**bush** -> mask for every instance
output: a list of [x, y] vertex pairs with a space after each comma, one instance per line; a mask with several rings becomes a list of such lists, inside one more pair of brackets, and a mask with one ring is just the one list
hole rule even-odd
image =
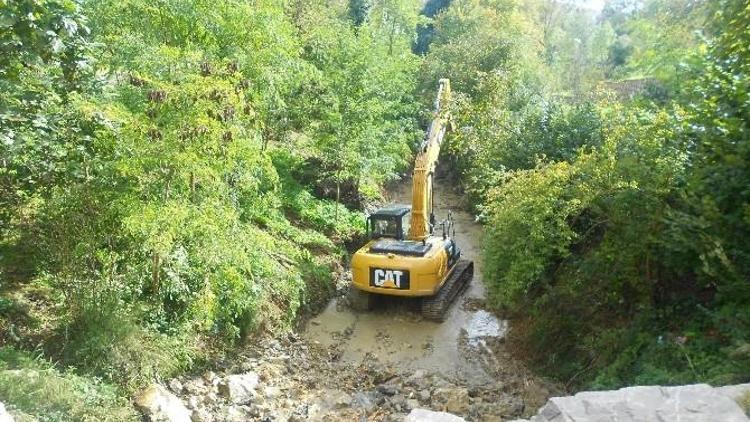
[[191, 367], [193, 361], [198, 355], [197, 346], [191, 330], [173, 328], [172, 335], [163, 334], [151, 329], [144, 328], [137, 323], [137, 312], [120, 309], [108, 309], [103, 312], [89, 312], [80, 315], [73, 321], [65, 326], [64, 332], [59, 335], [64, 338], [62, 361], [69, 366], [79, 368], [80, 371], [120, 387], [127, 393], [136, 393], [138, 389], [154, 380], [165, 380]]
[[[571, 162], [540, 163], [536, 169], [512, 172], [504, 184], [490, 191], [484, 209], [487, 215], [484, 259], [485, 277], [492, 303], [520, 319], [513, 333], [514, 345], [541, 368], [567, 382], [605, 388], [642, 383], [674, 384], [699, 381], [722, 383], [743, 381], [750, 372], [746, 359], [736, 352], [746, 341], [747, 309], [738, 299], [743, 297], [731, 277], [705, 284], [711, 277], [687, 243], [700, 248], [700, 238], [688, 234], [696, 228], [675, 217], [675, 208], [684, 205], [679, 196], [680, 183], [689, 167], [683, 145], [685, 133], [679, 121], [684, 114], [678, 109], [671, 113], [644, 110], [625, 113], [618, 107], [601, 106], [607, 122], [602, 146], [578, 154]], [[728, 301], [721, 291], [736, 291], [739, 295]], [[726, 313], [735, 315], [730, 325]]]

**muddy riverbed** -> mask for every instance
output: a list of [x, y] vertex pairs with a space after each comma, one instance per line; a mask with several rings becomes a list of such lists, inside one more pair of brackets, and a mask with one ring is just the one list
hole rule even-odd
[[[375, 310], [365, 313], [358, 313], [349, 308], [344, 297], [335, 298], [322, 313], [309, 321], [303, 335], [305, 339], [337, 350], [343, 363], [358, 363], [370, 356], [376, 357], [385, 364], [397, 366], [404, 370], [422, 370], [432, 372], [474, 386], [479, 386], [494, 382], [486, 367], [486, 360], [493, 356], [484, 356], [487, 341], [501, 342], [507, 328], [507, 322], [498, 319], [492, 314], [483, 309], [485, 293], [481, 278], [481, 262], [478, 248], [481, 241], [481, 229], [470, 214], [460, 209], [461, 197], [439, 184], [435, 188], [435, 212], [439, 220], [447, 216], [448, 211], [452, 211], [456, 224], [456, 239], [464, 258], [475, 261], [475, 276], [469, 287], [452, 307], [445, 322], [439, 323], [425, 320], [419, 314], [419, 301], [400, 298], [381, 298]], [[403, 183], [394, 188], [389, 199], [391, 203], [410, 204], [411, 185]]]
[[[437, 323], [421, 318], [417, 301], [394, 298], [382, 301], [374, 311], [364, 313], [352, 311], [345, 298], [351, 274], [345, 272], [338, 284], [338, 294], [320, 314], [308, 320], [302, 329], [282, 338], [251, 345], [245, 353], [231, 358], [218, 373], [210, 372], [201, 376], [171, 380], [168, 385], [192, 411], [194, 421], [242, 421], [246, 420], [279, 421], [317, 420], [332, 421], [401, 421], [412, 408], [420, 408], [451, 412], [472, 421], [503, 421], [533, 414], [558, 389], [534, 376], [505, 349], [504, 338], [509, 324], [486, 309], [479, 250], [482, 231], [471, 215], [460, 208], [462, 197], [439, 182], [436, 187], [436, 214], [440, 220], [452, 209], [457, 225], [456, 238], [464, 257], [475, 261], [475, 276], [469, 288], [456, 300], [445, 323]], [[393, 189], [389, 200], [393, 203], [410, 203], [410, 185], [405, 183]]]

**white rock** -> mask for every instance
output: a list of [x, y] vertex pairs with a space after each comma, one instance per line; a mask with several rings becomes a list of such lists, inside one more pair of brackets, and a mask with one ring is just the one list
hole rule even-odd
[[405, 422], [465, 422], [464, 418], [445, 412], [439, 412], [423, 409], [414, 409], [405, 417]]
[[183, 385], [182, 384], [178, 379], [174, 378], [170, 380], [168, 384], [170, 389], [173, 393], [179, 394], [181, 393], [183, 389]]
[[348, 407], [352, 404], [352, 396], [342, 390], [330, 389], [325, 389], [323, 392], [324, 400], [326, 408], [331, 409], [342, 409]]
[[0, 422], [14, 422], [14, 420], [13, 416], [8, 413], [3, 403], [1, 401], [0, 403]]
[[719, 393], [729, 397], [735, 401], [739, 399], [744, 395], [750, 393], [750, 382], [745, 384], [731, 385], [719, 387], [715, 387], [715, 390]]
[[250, 402], [256, 395], [256, 389], [259, 383], [259, 375], [254, 372], [249, 372], [247, 373], [227, 376], [219, 385], [220, 393], [227, 398], [233, 403], [238, 404], [242, 404]]
[[242, 406], [230, 406], [227, 410], [224, 416], [224, 420], [227, 422], [244, 422], [250, 420], [248, 409]]
[[208, 405], [212, 405], [216, 404], [219, 400], [218, 396], [213, 392], [209, 392], [204, 396], [202, 398], [203, 402]]
[[198, 409], [196, 409], [192, 414], [192, 422], [209, 422], [213, 421], [213, 417], [212, 416], [206, 409], [202, 408]]
[[216, 375], [216, 373], [212, 371], [207, 372], [203, 374], [203, 379], [207, 385], [212, 386], [216, 386], [220, 382], [220, 378]]
[[411, 376], [410, 375], [409, 380], [420, 380], [425, 377], [426, 374], [425, 371], [420, 369], [413, 372]]
[[149, 421], [187, 422], [191, 422], [191, 413], [185, 406], [180, 399], [171, 393], [165, 388], [157, 384], [153, 384], [138, 395], [135, 400], [135, 405], [144, 415]]
[[419, 403], [418, 400], [414, 399], [407, 399], [406, 402], [406, 406], [407, 410], [410, 410], [415, 409], [419, 407]]
[[629, 387], [614, 391], [581, 392], [573, 396], [551, 398], [538, 414], [531, 419], [532, 422], [589, 422], [622, 421], [642, 422], [662, 420], [667, 421], [696, 422], [712, 421], [735, 422], [747, 422], [748, 420], [741, 408], [731, 399], [705, 384], [697, 384], [677, 387], [643, 386]]
[[281, 388], [280, 388], [276, 386], [267, 386], [263, 388], [263, 390], [264, 396], [269, 399], [272, 399], [277, 397], [281, 395]]
[[183, 384], [183, 389], [189, 393], [193, 395], [203, 395], [208, 391], [208, 387], [204, 383], [202, 379], [197, 378], [195, 379], [191, 379], [187, 381]]
[[196, 409], [200, 406], [200, 401], [198, 397], [196, 396], [190, 396], [188, 399], [187, 407], [190, 409]]

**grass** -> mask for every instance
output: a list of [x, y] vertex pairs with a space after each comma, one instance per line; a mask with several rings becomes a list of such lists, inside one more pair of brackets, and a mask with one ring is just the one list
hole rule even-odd
[[8, 409], [19, 421], [36, 420], [44, 422], [71, 421], [138, 421], [139, 417], [126, 398], [119, 395], [117, 389], [113, 386], [105, 384], [95, 379], [82, 377], [69, 371], [61, 371], [51, 364], [25, 352], [21, 352], [9, 347], [2, 347], [0, 351], [0, 394]]
[[748, 391], [736, 399], [737, 402], [747, 415], [750, 416], [750, 391]]

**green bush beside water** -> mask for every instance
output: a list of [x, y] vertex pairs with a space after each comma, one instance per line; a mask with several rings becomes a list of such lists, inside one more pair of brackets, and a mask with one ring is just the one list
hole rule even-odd
[[[748, 78], [750, 12], [743, 1], [701, 2], [646, 1], [634, 9], [625, 2], [609, 2], [597, 21], [583, 11], [557, 9], [549, 2], [500, 2], [496, 4], [455, 0], [436, 20], [428, 64], [459, 69], [463, 76], [455, 112], [459, 126], [448, 147], [485, 228], [483, 269], [491, 304], [512, 318], [511, 346], [539, 370], [573, 388], [612, 388], [635, 384], [732, 383], [750, 381], [750, 284], [750, 243], [750, 203]], [[462, 56], [466, 40], [483, 47], [480, 55]], [[643, 74], [651, 76], [642, 89], [631, 89]], [[623, 83], [600, 84], [605, 79], [632, 78]]]

